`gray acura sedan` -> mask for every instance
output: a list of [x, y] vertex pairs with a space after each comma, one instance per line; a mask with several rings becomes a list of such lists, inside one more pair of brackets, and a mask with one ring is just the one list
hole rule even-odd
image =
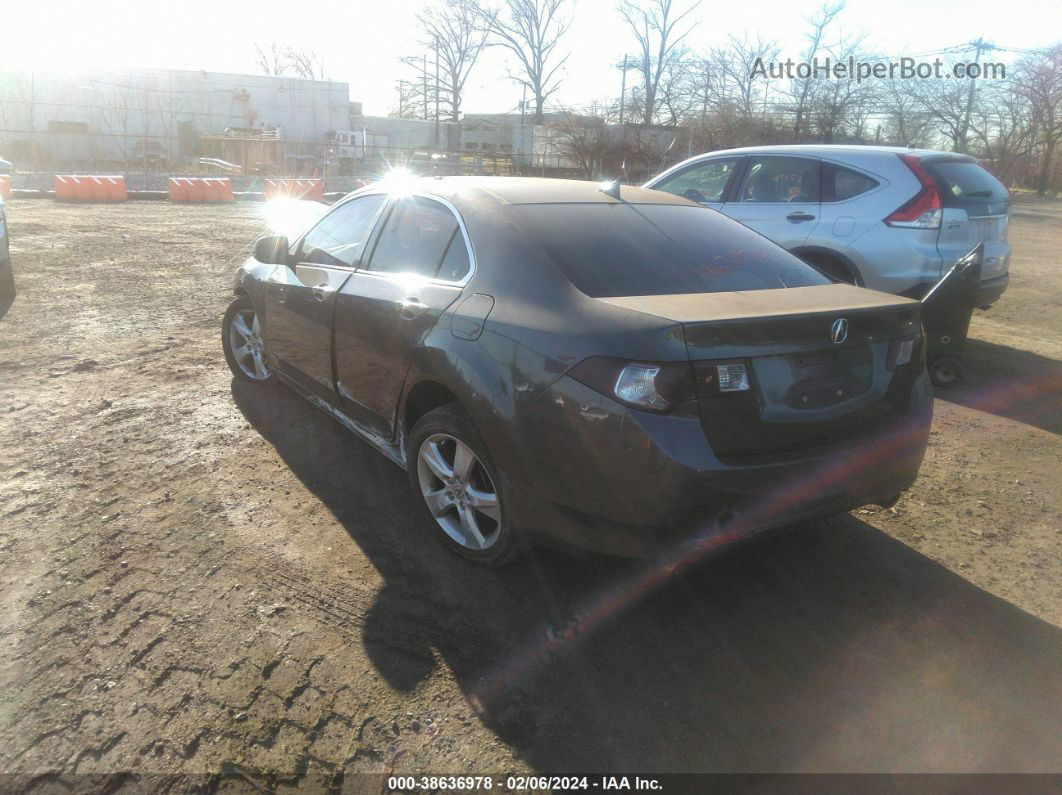
[[499, 565], [535, 538], [604, 553], [649, 557], [687, 543], [736, 539], [762, 529], [871, 503], [888, 505], [914, 481], [924, 454], [932, 414], [918, 301], [833, 282], [756, 232], [712, 210], [666, 192], [577, 181], [460, 177], [386, 181], [349, 195], [300, 238], [263, 237], [236, 276], [234, 301], [224, 317], [222, 339], [226, 360], [237, 379], [291, 386], [407, 471], [414, 497], [444, 544], [472, 560]]

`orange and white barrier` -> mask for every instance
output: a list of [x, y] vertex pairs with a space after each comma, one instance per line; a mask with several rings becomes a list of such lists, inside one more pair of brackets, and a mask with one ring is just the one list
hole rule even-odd
[[264, 179], [264, 191], [266, 199], [277, 198], [284, 198], [318, 200], [323, 199], [323, 185], [321, 179]]
[[55, 180], [55, 196], [56, 200], [73, 201], [127, 201], [127, 194], [124, 176], [90, 176], [56, 175]]
[[10, 176], [4, 175], [0, 175], [0, 199], [7, 200], [11, 198]]
[[210, 202], [233, 201], [234, 197], [232, 180], [227, 177], [170, 177], [168, 185], [169, 197], [170, 201], [179, 202]]

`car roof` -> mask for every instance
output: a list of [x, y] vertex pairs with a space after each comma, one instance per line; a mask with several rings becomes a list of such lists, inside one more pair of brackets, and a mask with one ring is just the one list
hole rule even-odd
[[764, 154], [799, 154], [815, 156], [827, 156], [843, 154], [902, 154], [913, 155], [920, 158], [925, 157], [947, 156], [974, 159], [958, 153], [927, 149], [919, 149], [895, 146], [840, 144], [792, 144], [788, 145], [764, 145], [712, 151], [690, 158], [690, 160], [723, 155]]
[[[573, 203], [615, 203], [619, 201], [632, 204], [697, 205], [679, 196], [636, 186], [620, 185], [618, 200], [604, 191], [602, 182], [548, 178], [462, 176], [416, 178], [402, 185], [405, 191], [439, 196], [458, 203], [464, 198], [479, 198], [490, 197], [497, 202], [510, 205]], [[382, 184], [378, 183], [366, 189], [369, 193], [379, 190]]]

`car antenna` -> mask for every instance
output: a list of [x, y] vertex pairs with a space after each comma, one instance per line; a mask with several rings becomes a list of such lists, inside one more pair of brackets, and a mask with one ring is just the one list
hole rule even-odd
[[618, 180], [604, 181], [599, 188], [600, 191], [618, 200], [621, 200], [620, 189], [620, 181]]

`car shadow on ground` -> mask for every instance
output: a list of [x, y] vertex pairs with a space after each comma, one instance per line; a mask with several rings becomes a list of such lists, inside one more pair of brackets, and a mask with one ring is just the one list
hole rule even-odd
[[442, 659], [485, 724], [537, 771], [957, 771], [1055, 771], [1062, 751], [1056, 723], [1062, 703], [1062, 631], [985, 592], [888, 536], [849, 516], [752, 541], [666, 577], [637, 563], [601, 558], [576, 558], [540, 549], [501, 570], [480, 569], [453, 556], [436, 543], [411, 498], [405, 473], [291, 392], [234, 382], [232, 392], [240, 411], [348, 532], [385, 580], [364, 623], [363, 644], [374, 665], [395, 689], [412, 691]]
[[954, 387], [936, 389], [936, 396], [940, 399], [1028, 424], [1056, 434], [1062, 434], [1062, 362], [1025, 351], [976, 339], [970, 339], [965, 342], [963, 380]]

